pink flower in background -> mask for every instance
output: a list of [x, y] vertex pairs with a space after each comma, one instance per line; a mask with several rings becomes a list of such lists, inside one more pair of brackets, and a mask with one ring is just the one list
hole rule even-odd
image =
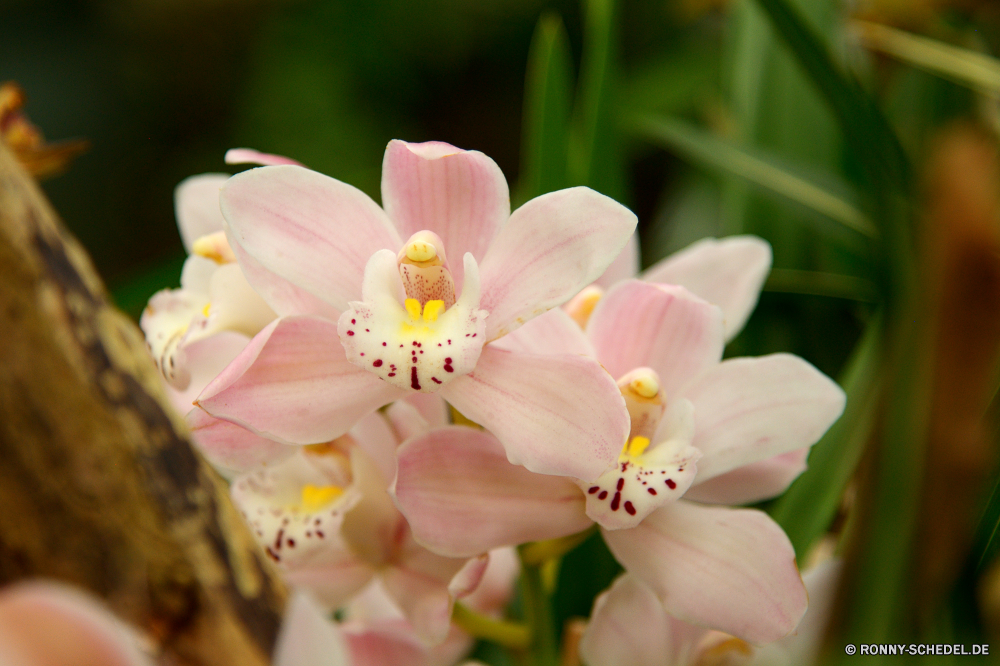
[[468, 417], [489, 428], [502, 443], [510, 461], [540, 472], [594, 479], [613, 461], [628, 431], [627, 414], [613, 381], [595, 360], [571, 354], [540, 354], [501, 348], [491, 343], [548, 309], [562, 304], [601, 274], [625, 245], [636, 224], [635, 215], [610, 199], [583, 187], [543, 195], [510, 214], [507, 185], [498, 167], [487, 156], [440, 143], [410, 144], [393, 140], [385, 152], [382, 188], [384, 210], [355, 188], [298, 166], [258, 168], [235, 176], [223, 188], [221, 200], [231, 245], [250, 283], [282, 318], [265, 328], [201, 395], [197, 403], [211, 415], [237, 423], [275, 440], [303, 444], [328, 441], [342, 434], [363, 415], [415, 391], [437, 392]]
[[810, 607], [794, 634], [762, 647], [754, 647], [735, 637], [684, 622], [667, 615], [653, 590], [631, 575], [625, 573], [615, 581], [611, 588], [596, 599], [590, 621], [580, 643], [580, 654], [589, 666], [697, 666], [703, 664], [724, 664], [728, 666], [807, 666], [816, 662], [833, 608], [841, 565], [838, 560], [827, 560], [804, 574], [803, 579], [810, 601]]
[[[362, 419], [347, 435], [330, 444], [302, 447], [288, 460], [254, 470], [233, 480], [232, 497], [260, 543], [290, 583], [309, 590], [329, 608], [340, 607], [374, 579], [379, 580], [418, 638], [435, 645], [447, 637], [453, 602], [476, 589], [488, 562], [488, 555], [457, 558], [439, 556], [414, 543], [408, 525], [385, 491], [394, 473], [397, 439], [387, 419], [377, 412]], [[427, 420], [411, 405], [392, 410], [397, 427], [415, 432], [428, 429]]]
[[400, 448], [395, 497], [419, 540], [433, 550], [454, 556], [503, 545], [564, 536], [598, 521], [610, 550], [629, 572], [652, 588], [670, 614], [757, 642], [773, 641], [792, 631], [805, 609], [806, 599], [787, 537], [769, 517], [758, 511], [710, 505], [753, 502], [779, 493], [804, 469], [802, 450], [817, 441], [843, 410], [844, 395], [839, 387], [803, 360], [783, 353], [755, 359], [721, 360], [725, 334], [722, 311], [679, 287], [630, 281], [616, 285], [596, 304], [584, 334], [563, 310], [551, 311], [501, 341], [499, 345], [537, 352], [560, 349], [596, 357], [617, 378], [631, 415], [631, 432], [617, 462], [593, 482], [538, 475], [507, 465], [491, 434], [452, 426], [410, 440]]
[[[247, 282], [224, 233], [224, 222], [219, 205], [219, 190], [230, 176], [226, 174], [205, 174], [187, 178], [175, 189], [175, 207], [179, 230], [188, 255], [182, 272], [180, 289], [164, 289], [152, 297], [140, 320], [149, 348], [166, 382], [171, 401], [181, 414], [186, 415], [195, 443], [217, 469], [228, 475], [260, 463], [288, 457], [295, 450], [256, 435], [234, 424], [216, 419], [193, 407], [194, 398], [246, 347], [252, 337], [278, 316]], [[226, 160], [228, 164], [297, 164], [290, 159], [245, 149], [227, 151]]]

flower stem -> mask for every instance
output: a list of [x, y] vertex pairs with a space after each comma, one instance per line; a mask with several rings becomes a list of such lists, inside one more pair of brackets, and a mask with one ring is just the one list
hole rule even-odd
[[550, 560], [560, 557], [577, 547], [593, 534], [598, 529], [595, 523], [586, 530], [560, 538], [524, 544], [518, 548], [523, 566], [539, 566]]
[[556, 634], [549, 596], [546, 592], [540, 564], [530, 563], [523, 554], [532, 544], [520, 548], [522, 563], [522, 573], [521, 580], [525, 620], [532, 632], [531, 649], [528, 662], [533, 666], [558, 666], [559, 655]]
[[515, 650], [524, 650], [529, 648], [532, 640], [531, 628], [521, 623], [493, 619], [480, 614], [457, 602], [453, 608], [452, 622], [467, 633], [476, 638], [487, 640], [503, 647]]

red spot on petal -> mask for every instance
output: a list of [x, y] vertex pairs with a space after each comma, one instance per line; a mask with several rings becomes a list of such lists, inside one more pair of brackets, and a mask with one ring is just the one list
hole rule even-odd
[[382, 346], [384, 347], [388, 345], [387, 344], [386, 342], [382, 342]]
[[620, 477], [617, 483], [617, 490], [620, 491], [623, 489], [624, 483], [624, 479]]
[[676, 483], [671, 479], [667, 479], [665, 482], [666, 484], [671, 490], [676, 489]]
[[636, 515], [636, 511], [633, 505], [629, 500], [624, 503], [624, 507], [627, 513], [631, 515]]
[[418, 379], [418, 372], [416, 367], [411, 367], [411, 387], [415, 390], [420, 390], [421, 386]]
[[380, 359], [378, 359], [373, 362], [373, 366], [376, 367], [380, 367], [383, 365], [383, 361]]
[[348, 336], [354, 336], [354, 331], [348, 330], [347, 333]]
[[288, 547], [293, 548], [295, 547], [295, 540], [289, 537], [286, 541]]
[[352, 324], [356, 324], [356, 320], [354, 319], [352, 319], [351, 322]]
[[600, 500], [604, 500], [607, 496], [609, 491], [601, 491], [601, 492], [598, 496], [599, 501]]
[[616, 492], [614, 497], [611, 502], [610, 506], [613, 511], [617, 511], [620, 505], [621, 496], [620, 492]]
[[394, 377], [395, 376], [395, 372], [391, 372], [386, 376], [390, 377]]
[[319, 538], [325, 538], [325, 536], [324, 532], [320, 531], [317, 530], [316, 533]]
[[599, 486], [594, 486], [588, 489], [588, 494], [594, 494], [599, 490]]
[[657, 494], [656, 490], [652, 488], [650, 488], [646, 489], [648, 490], [649, 494], [656, 496]]
[[438, 384], [442, 384], [441, 380], [436, 379], [438, 378], [432, 376], [431, 378], [432, 380], [433, 381]]

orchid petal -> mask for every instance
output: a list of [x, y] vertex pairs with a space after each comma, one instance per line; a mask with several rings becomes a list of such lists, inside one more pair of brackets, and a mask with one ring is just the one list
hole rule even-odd
[[767, 643], [787, 635], [796, 627], [807, 607], [806, 592], [796, 568], [794, 550], [781, 528], [764, 513], [756, 510], [710, 507], [679, 501], [663, 507], [652, 514], [635, 529], [603, 532], [607, 546], [628, 571], [653, 589], [668, 612], [682, 620], [718, 629], [755, 643]]
[[293, 165], [301, 166], [300, 163], [293, 159], [279, 155], [264, 153], [252, 149], [244, 148], [234, 148], [227, 151], [224, 158], [225, 163], [231, 165], [248, 164], [252, 164], [264, 166]]
[[346, 455], [337, 451], [327, 454], [307, 453], [300, 448], [294, 456], [279, 464], [259, 468], [234, 480], [231, 489], [231, 495], [261, 546], [270, 557], [289, 571], [312, 568], [340, 559], [330, 544], [337, 536], [348, 512], [361, 501], [361, 493], [351, 482], [350, 464]]
[[191, 409], [195, 400], [204, 389], [250, 342], [250, 338], [240, 333], [222, 332], [186, 345], [183, 349], [186, 366], [191, 381], [185, 390], [179, 391], [168, 387], [168, 392], [171, 402], [180, 414], [187, 414]]
[[705, 629], [673, 618], [666, 611], [654, 592], [636, 577], [625, 574], [615, 580], [611, 588], [596, 599], [590, 622], [580, 642], [580, 654], [589, 666], [658, 666], [687, 664], [698, 641], [705, 633]]
[[704, 371], [718, 364], [721, 359], [724, 345], [722, 314], [720, 310], [695, 296], [682, 287], [650, 284], [632, 280], [620, 284], [608, 292], [597, 305], [588, 323], [587, 334], [601, 362], [611, 375], [617, 378], [638, 367], [650, 367], [658, 373], [660, 386], [668, 400], [676, 395], [679, 387]]
[[229, 178], [230, 174], [208, 173], [189, 177], [178, 184], [174, 191], [175, 213], [181, 237], [186, 251], [190, 254], [195, 241], [199, 238], [223, 230], [224, 219], [220, 207], [220, 190]]
[[479, 285], [477, 265], [471, 254], [465, 254], [466, 278], [461, 297], [441, 314], [426, 309], [421, 315], [419, 302], [416, 313], [402, 306], [397, 295], [400, 279], [395, 255], [386, 249], [373, 255], [366, 266], [362, 301], [351, 302], [339, 319], [338, 332], [348, 359], [353, 363], [401, 390], [434, 392], [473, 369], [483, 348], [487, 313], [479, 308]]
[[273, 661], [274, 666], [349, 666], [352, 664], [347, 646], [336, 625], [325, 618], [320, 608], [304, 593], [299, 592], [293, 595], [287, 606], [283, 623], [276, 642]]
[[485, 614], [493, 616], [500, 615], [507, 606], [513, 595], [515, 583], [520, 573], [520, 562], [515, 547], [505, 547], [491, 550], [487, 567], [479, 584], [468, 596], [464, 597], [464, 602], [468, 607]]
[[350, 666], [430, 666], [426, 648], [413, 633], [411, 627], [404, 621], [380, 623], [376, 626], [366, 626], [347, 622], [342, 631], [349, 647], [351, 655]]
[[467, 376], [458, 378], [443, 389], [442, 395], [464, 415], [493, 432], [504, 446], [509, 461], [541, 474], [571, 476], [587, 480], [596, 478], [614, 464], [629, 433], [628, 413], [616, 383], [596, 361], [582, 356], [533, 354], [497, 349], [489, 345], [483, 350], [475, 370]]
[[710, 238], [703, 239], [657, 263], [642, 274], [642, 279], [651, 282], [681, 285], [700, 297], [720, 307], [724, 312], [726, 341], [732, 339], [743, 327], [756, 305], [760, 291], [771, 268], [772, 256], [770, 245], [762, 239], [752, 236], [734, 236], [718, 240]]
[[607, 269], [594, 283], [604, 289], [609, 289], [619, 282], [635, 278], [639, 272], [640, 263], [638, 233], [633, 233], [625, 246]]
[[401, 392], [347, 361], [336, 334], [336, 323], [318, 318], [302, 316], [278, 319], [258, 334], [241, 354], [208, 386], [198, 399], [198, 405], [214, 416], [232, 421], [264, 436], [280, 441], [303, 444], [329, 441], [341, 435], [363, 416], [400, 396]]
[[635, 228], [637, 220], [633, 213], [613, 200], [583, 186], [550, 193], [536, 198], [516, 210], [494, 239], [480, 265], [483, 289], [481, 306], [491, 314], [487, 322], [487, 340], [493, 340], [513, 330], [533, 317], [565, 302], [587, 285], [601, 275], [625, 245]]
[[387, 591], [397, 603], [418, 636], [429, 645], [438, 645], [446, 639], [451, 625], [451, 617], [455, 599], [465, 595], [479, 583], [488, 562], [488, 555], [482, 555], [469, 560], [444, 557], [431, 552], [411, 541], [405, 548], [405, 553], [395, 565], [382, 571], [381, 580]]
[[421, 230], [431, 230], [444, 240], [445, 255], [451, 258], [451, 268], [457, 289], [463, 282], [464, 269], [458, 261], [469, 251], [478, 260], [482, 260], [491, 241], [510, 214], [508, 186], [502, 172], [492, 159], [477, 151], [464, 151], [444, 143], [413, 144], [393, 139], [387, 146], [383, 162], [382, 197], [385, 210], [404, 239]]
[[697, 378], [683, 389], [683, 393], [695, 406], [697, 428], [693, 445], [703, 452], [696, 484], [739, 467], [811, 445], [817, 441], [844, 410], [845, 394], [839, 386], [801, 358], [787, 354], [775, 354], [763, 357], [728, 359]]
[[291, 457], [297, 448], [259, 436], [244, 428], [228, 421], [213, 417], [199, 408], [194, 408], [187, 414], [186, 419], [194, 443], [210, 463], [228, 474], [245, 472], [259, 465], [276, 463]]
[[402, 401], [415, 407], [425, 420], [430, 428], [440, 427], [449, 424], [449, 409], [447, 404], [439, 395], [423, 393], [411, 393]]
[[662, 419], [666, 426], [660, 428], [659, 436], [652, 446], [633, 456], [626, 448], [619, 457], [617, 465], [606, 471], [594, 481], [576, 481], [582, 491], [586, 493], [587, 515], [604, 528], [610, 530], [633, 528], [656, 509], [683, 496], [696, 477], [698, 460], [702, 454], [690, 444], [694, 434], [694, 419], [693, 408], [689, 400], [674, 400]]
[[98, 663], [104, 666], [147, 666], [151, 663], [139, 650], [139, 641], [131, 629], [102, 606], [97, 598], [63, 584], [51, 582], [29, 582], [12, 585], [0, 592], [0, 662], [6, 666], [91, 666]]
[[379, 412], [373, 412], [357, 422], [348, 433], [356, 444], [371, 460], [377, 467], [387, 487], [395, 475], [397, 439], [388, 419]]
[[581, 531], [591, 524], [584, 512], [584, 497], [572, 481], [559, 477], [535, 474], [509, 463], [500, 443], [489, 433], [461, 426], [452, 426], [438, 429], [404, 443], [398, 451], [398, 470], [396, 480], [390, 491], [407, 519], [417, 540], [431, 550], [449, 556], [471, 556], [498, 547], [563, 536]]
[[302, 314], [320, 316], [335, 322], [339, 317], [340, 311], [317, 296], [270, 271], [248, 253], [230, 234], [229, 243], [247, 281], [266, 303], [280, 316], [288, 316]]
[[574, 354], [597, 358], [595, 350], [577, 323], [562, 308], [555, 308], [532, 319], [522, 326], [491, 344], [494, 348], [541, 354]]
[[[397, 400], [388, 407], [385, 412], [390, 421], [399, 441], [404, 441], [412, 437], [422, 435], [431, 430], [429, 423], [417, 409], [406, 400]], [[426, 394], [418, 393], [414, 395], [428, 395]]]
[[209, 288], [210, 301], [208, 330], [203, 335], [225, 330], [239, 332], [251, 337], [255, 335], [278, 316], [249, 284], [239, 265], [231, 263], [219, 267], [211, 277]]
[[325, 301], [339, 310], [346, 310], [348, 302], [359, 298], [366, 262], [379, 249], [398, 249], [402, 243], [383, 210], [358, 189], [318, 173], [296, 166], [271, 166], [253, 169], [238, 174], [228, 181], [222, 191], [220, 200], [231, 238], [264, 267]]
[[806, 461], [811, 447], [803, 448], [749, 464], [712, 478], [689, 489], [685, 496], [687, 499], [704, 503], [734, 505], [754, 503], [775, 497], [783, 493], [794, 480], [807, 468]]

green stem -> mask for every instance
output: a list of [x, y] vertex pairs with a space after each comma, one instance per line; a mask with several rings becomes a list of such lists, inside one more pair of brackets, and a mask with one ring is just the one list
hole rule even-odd
[[[541, 566], [528, 563], [522, 556], [522, 573], [521, 580], [525, 620], [532, 632], [532, 638], [529, 662], [532, 666], [558, 666], [559, 658], [557, 640], [550, 600], [544, 586]], [[521, 553], [526, 549], [522, 547]]]
[[507, 621], [497, 620], [484, 616], [472, 610], [460, 603], [456, 603], [453, 610], [452, 622], [467, 633], [476, 638], [487, 640], [503, 647], [515, 650], [526, 650], [531, 646], [532, 638], [531, 628], [525, 624]]
[[560, 557], [577, 547], [593, 534], [597, 529], [597, 525], [595, 524], [586, 530], [560, 538], [524, 544], [518, 550], [523, 565], [540, 566], [553, 559]]

